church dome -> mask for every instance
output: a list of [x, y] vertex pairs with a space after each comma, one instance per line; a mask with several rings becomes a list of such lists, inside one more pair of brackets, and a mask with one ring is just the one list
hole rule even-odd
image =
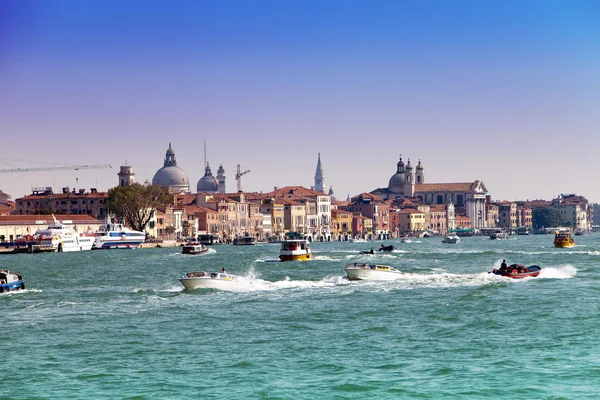
[[169, 147], [166, 153], [164, 164], [164, 166], [156, 172], [152, 180], [151, 184], [169, 188], [171, 192], [189, 192], [189, 179], [183, 170], [177, 166], [175, 158], [175, 153], [169, 142]]
[[[198, 181], [197, 186], [197, 192], [201, 192], [216, 193], [218, 189], [218, 182], [216, 178], [212, 174], [209, 164], [207, 163], [204, 176]], [[222, 167], [218, 170], [220, 171]]]
[[404, 193], [405, 178], [404, 171], [405, 173], [404, 164], [401, 157], [397, 165], [397, 172], [390, 178], [388, 186], [388, 190], [393, 193]]

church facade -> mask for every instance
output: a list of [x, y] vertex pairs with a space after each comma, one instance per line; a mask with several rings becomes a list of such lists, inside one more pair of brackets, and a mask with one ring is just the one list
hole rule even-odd
[[417, 198], [421, 203], [430, 205], [453, 204], [457, 214], [465, 215], [470, 219], [472, 228], [479, 229], [486, 227], [486, 196], [488, 191], [482, 181], [476, 180], [472, 182], [456, 183], [426, 183], [424, 168], [420, 160], [414, 171], [410, 160], [405, 164], [400, 156], [396, 172], [389, 180], [388, 187], [376, 189], [369, 193], [385, 199], [400, 200], [406, 198]]

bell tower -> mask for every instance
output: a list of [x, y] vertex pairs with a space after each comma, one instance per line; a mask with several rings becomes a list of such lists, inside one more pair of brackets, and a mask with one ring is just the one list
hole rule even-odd
[[120, 166], [120, 172], [118, 173], [119, 181], [119, 186], [124, 187], [130, 186], [130, 185], [134, 183], [134, 179], [135, 173], [133, 173], [132, 168], [131, 166], [127, 165], [127, 160], [125, 164], [125, 165]]

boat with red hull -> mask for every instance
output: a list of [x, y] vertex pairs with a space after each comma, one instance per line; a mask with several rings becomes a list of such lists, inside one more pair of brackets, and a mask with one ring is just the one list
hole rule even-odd
[[537, 277], [541, 271], [541, 267], [534, 265], [527, 267], [523, 265], [516, 264], [512, 264], [505, 269], [502, 268], [498, 269], [494, 269], [491, 273], [502, 276], [514, 279], [520, 279], [530, 277]]

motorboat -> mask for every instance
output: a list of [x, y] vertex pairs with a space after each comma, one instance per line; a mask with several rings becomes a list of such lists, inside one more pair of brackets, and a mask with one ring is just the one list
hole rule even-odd
[[443, 236], [442, 243], [449, 243], [453, 244], [460, 243], [460, 238], [457, 234], [453, 233], [448, 233]]
[[566, 248], [573, 247], [575, 246], [575, 242], [573, 238], [570, 233], [566, 232], [558, 232], [555, 234], [554, 245], [555, 247], [560, 248]]
[[401, 237], [399, 238], [400, 242], [405, 243], [412, 243], [412, 239], [411, 238], [407, 236], [408, 237]]
[[499, 239], [497, 240], [504, 239], [508, 239], [509, 236], [508, 233], [500, 229], [498, 229], [496, 230], [490, 234], [490, 238], [493, 239]]
[[374, 250], [372, 248], [368, 251], [360, 251], [359, 254], [374, 254]]
[[254, 237], [250, 236], [237, 236], [233, 241], [233, 245], [239, 245], [237, 246], [248, 245], [255, 245], [257, 241]]
[[38, 229], [31, 237], [32, 242], [39, 246], [54, 249], [59, 252], [66, 252], [90, 250], [92, 247], [94, 242], [94, 238], [83, 234], [77, 233], [64, 224], [58, 221], [53, 215], [53, 222], [49, 224], [47, 228], [43, 229]]
[[505, 268], [495, 269], [490, 273], [514, 279], [520, 279], [530, 277], [537, 277], [541, 271], [541, 267], [534, 265], [527, 267], [523, 265], [519, 264], [513, 264]]
[[0, 293], [7, 292], [12, 290], [25, 289], [25, 285], [23, 281], [22, 275], [19, 273], [12, 273], [8, 270], [0, 270]]
[[204, 253], [207, 251], [207, 247], [204, 245], [198, 242], [188, 242], [183, 245], [182, 254], [189, 254], [194, 255]]
[[139, 231], [133, 230], [119, 223], [107, 223], [100, 226], [100, 228], [95, 233], [95, 240], [92, 246], [92, 249], [109, 249], [113, 248], [126, 249], [137, 248], [145, 241], [145, 234]]
[[295, 261], [299, 260], [303, 261], [312, 259], [313, 257], [310, 247], [310, 242], [303, 236], [297, 233], [288, 233], [285, 240], [282, 241], [279, 256], [280, 261]]
[[382, 243], [380, 247], [377, 251], [382, 252], [391, 252], [397, 249], [394, 245], [392, 245], [384, 246]]
[[345, 272], [349, 280], [353, 281], [362, 280], [382, 280], [382, 281], [398, 279], [403, 274], [397, 269], [387, 265], [368, 264], [360, 263], [349, 263], [344, 269]]
[[199, 272], [190, 272], [182, 276], [179, 280], [186, 289], [190, 290], [204, 288], [204, 289], [233, 290], [238, 290], [246, 285], [247, 281], [242, 277], [224, 272], [207, 272], [201, 271]]
[[362, 238], [351, 238], [350, 237], [349, 242], [354, 243], [363, 243], [367, 242], [367, 240]]

